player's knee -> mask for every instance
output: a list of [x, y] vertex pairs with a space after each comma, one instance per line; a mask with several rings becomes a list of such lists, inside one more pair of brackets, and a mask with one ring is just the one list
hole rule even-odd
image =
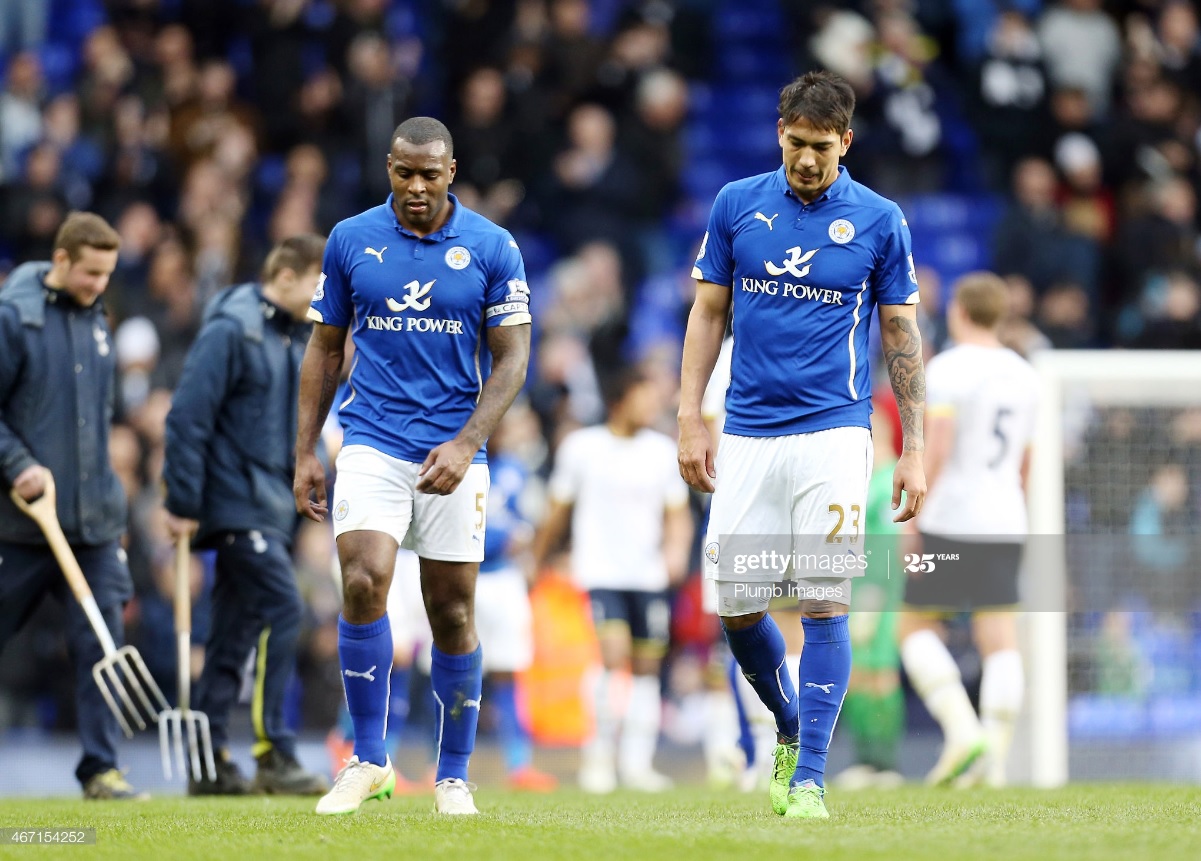
[[343, 585], [343, 600], [346, 607], [358, 610], [365, 610], [376, 604], [383, 605], [386, 600], [386, 593], [367, 569], [359, 566], [348, 566], [342, 571]]
[[827, 619], [847, 614], [848, 609], [846, 605], [827, 600], [806, 599], [800, 602], [801, 613], [804, 617], [814, 619]]
[[752, 627], [757, 624], [767, 615], [767, 610], [759, 611], [760, 612], [739, 615], [723, 616], [720, 617], [724, 629], [728, 631], [737, 631]]
[[449, 636], [462, 631], [472, 624], [472, 610], [470, 602], [456, 598], [432, 603], [428, 607], [429, 623], [435, 634], [441, 636]]

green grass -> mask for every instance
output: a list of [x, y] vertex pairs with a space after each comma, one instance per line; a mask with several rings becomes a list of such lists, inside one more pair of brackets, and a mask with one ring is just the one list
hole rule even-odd
[[1201, 842], [1201, 790], [1189, 786], [1083, 784], [1055, 791], [1016, 790], [952, 793], [916, 788], [884, 793], [847, 793], [828, 796], [829, 822], [786, 821], [770, 813], [766, 793], [749, 796], [684, 788], [658, 797], [625, 793], [597, 799], [570, 790], [547, 796], [517, 795], [489, 789], [478, 792], [479, 817], [437, 817], [431, 812], [432, 796], [418, 796], [368, 803], [357, 816], [334, 818], [313, 816], [310, 799], [164, 799], [145, 802], [86, 802], [72, 799], [0, 800], [0, 827], [96, 827], [98, 845], [82, 847], [0, 847], [0, 858], [65, 857], [111, 858], [126, 861], [207, 858], [240, 861], [268, 858], [382, 861], [449, 858], [458, 861], [536, 861], [540, 859], [684, 859], [688, 861], [753, 861], [909, 859], [1070, 859], [1074, 861], [1196, 858]]

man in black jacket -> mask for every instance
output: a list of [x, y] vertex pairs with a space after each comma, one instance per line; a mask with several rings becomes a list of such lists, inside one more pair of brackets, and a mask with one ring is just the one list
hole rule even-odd
[[[294, 669], [303, 605], [292, 566], [291, 548], [298, 521], [291, 490], [300, 364], [310, 325], [302, 322], [317, 285], [325, 240], [313, 234], [284, 239], [266, 258], [262, 284], [244, 284], [228, 289], [210, 301], [202, 328], [188, 356], [166, 423], [165, 479], [168, 528], [174, 537], [191, 535], [194, 548], [216, 549], [216, 576], [205, 662], [192, 705], [209, 717], [218, 766], [217, 780], [189, 781], [189, 794], [322, 794], [329, 788], [325, 778], [302, 768], [295, 758], [296, 739], [283, 719], [284, 691]], [[228, 757], [228, 721], [240, 687], [241, 670], [252, 646], [258, 648], [252, 705], [257, 773], [252, 786]]]
[[8, 497], [11, 488], [29, 502], [42, 496], [49, 472], [57, 489], [57, 516], [116, 645], [124, 643], [122, 607], [134, 594], [125, 554], [118, 541], [126, 526], [126, 497], [109, 461], [108, 444], [114, 393], [115, 355], [101, 300], [118, 259], [119, 235], [103, 218], [91, 213], [73, 212], [59, 228], [50, 263], [26, 263], [15, 270], [0, 289], [0, 473], [4, 491], [0, 496], [0, 649], [23, 626], [47, 592], [66, 605], [66, 638], [75, 670], [77, 718], [83, 753], [75, 773], [88, 799], [127, 799], [140, 797], [115, 764], [119, 727], [92, 676], [92, 667], [104, 653], [79, 604], [72, 598], [53, 554], [36, 523], [19, 511]]

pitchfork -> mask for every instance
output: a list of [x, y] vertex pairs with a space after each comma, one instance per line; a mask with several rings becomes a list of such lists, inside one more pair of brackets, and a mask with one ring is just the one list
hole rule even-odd
[[[45, 470], [45, 488], [41, 497], [31, 502], [25, 501], [14, 488], [10, 495], [17, 507], [36, 522], [46, 538], [75, 598], [82, 608], [104, 652], [104, 657], [93, 666], [92, 674], [107, 704], [127, 737], [132, 737], [134, 733], [127, 716], [132, 718], [138, 729], [146, 729], [145, 713], [153, 723], [157, 721], [159, 712], [167, 708], [168, 704], [136, 648], [131, 645], [117, 647], [100, 611], [93, 594], [62, 530], [56, 512], [56, 497], [54, 480], [49, 470]], [[127, 690], [127, 684], [137, 698], [140, 709]]]
[[[209, 780], [216, 781], [216, 771], [208, 715], [190, 708], [191, 600], [189, 537], [181, 534], [177, 540], [175, 556], [175, 596], [174, 607], [177, 653], [178, 707], [162, 712], [159, 716], [160, 744], [163, 770], [167, 780], [172, 778], [171, 749], [174, 748], [175, 760], [181, 774], [187, 774], [189, 764], [192, 778], [197, 781], [203, 780], [202, 760]], [[188, 755], [185, 761], [184, 746], [185, 734], [187, 741]]]

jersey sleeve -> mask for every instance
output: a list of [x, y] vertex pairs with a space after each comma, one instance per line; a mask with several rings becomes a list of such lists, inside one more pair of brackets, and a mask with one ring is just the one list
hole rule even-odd
[[554, 468], [548, 484], [549, 495], [556, 503], [575, 503], [581, 483], [581, 456], [578, 443], [578, 432], [574, 432], [563, 439], [556, 455]]
[[692, 277], [699, 281], [705, 281], [725, 286], [732, 286], [734, 278], [734, 263], [732, 249], [732, 228], [729, 216], [729, 192], [724, 187], [715, 200], [711, 212], [706, 232], [702, 241], [692, 272]]
[[347, 327], [352, 323], [353, 309], [349, 273], [345, 264], [346, 256], [344, 252], [344, 230], [337, 224], [329, 236], [323, 256], [322, 269], [307, 317], [312, 321], [338, 327]]
[[529, 310], [530, 291], [527, 283], [523, 260], [518, 245], [511, 235], [505, 232], [490, 267], [485, 297], [485, 327], [529, 324], [532, 320]]
[[873, 291], [878, 305], [899, 305], [918, 304], [919, 292], [912, 254], [911, 235], [906, 221], [898, 207], [888, 214], [883, 225], [879, 251], [873, 273]]

